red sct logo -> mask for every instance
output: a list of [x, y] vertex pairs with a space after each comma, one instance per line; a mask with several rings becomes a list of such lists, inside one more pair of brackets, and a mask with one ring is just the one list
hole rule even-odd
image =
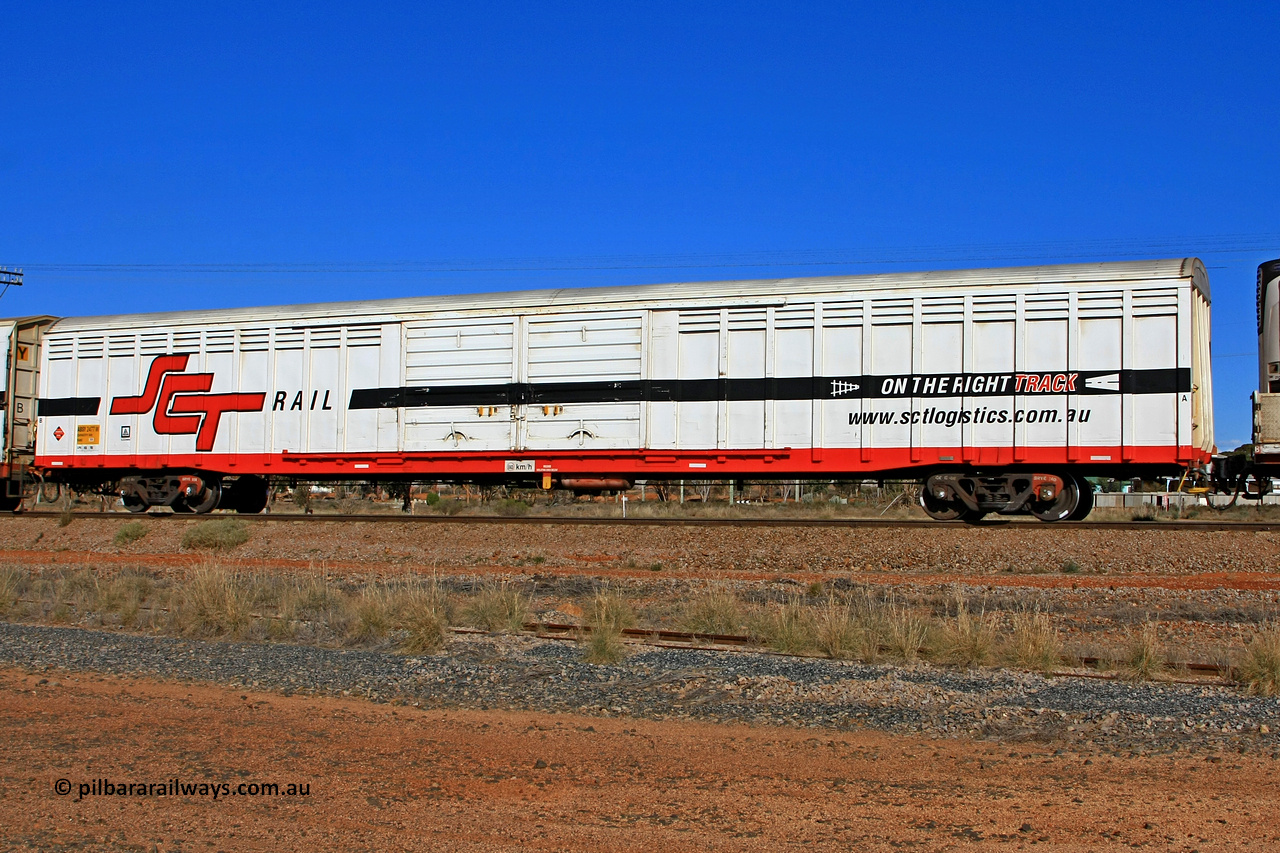
[[160, 355], [152, 361], [142, 394], [138, 396], [113, 398], [109, 414], [145, 414], [155, 408], [153, 423], [155, 433], [167, 435], [196, 435], [196, 451], [212, 451], [221, 417], [226, 412], [261, 412], [265, 402], [266, 393], [208, 393], [214, 378], [212, 373], [184, 374], [190, 355]]

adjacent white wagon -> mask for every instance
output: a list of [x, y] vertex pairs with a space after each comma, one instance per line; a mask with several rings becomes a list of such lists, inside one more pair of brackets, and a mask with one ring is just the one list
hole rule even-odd
[[[260, 510], [266, 476], [507, 480], [553, 485], [640, 479], [916, 477], [927, 482], [926, 509], [942, 518], [1027, 510], [1047, 519], [1077, 516], [1089, 509], [1080, 478], [1175, 471], [1205, 464], [1213, 451], [1208, 279], [1199, 260], [1182, 260], [529, 292], [161, 314], [20, 321], [38, 366], [38, 414], [31, 465], [45, 477], [86, 484], [117, 482], [131, 508], [161, 503], [203, 510], [219, 505]], [[30, 443], [10, 416], [8, 436]], [[10, 382], [14, 379], [16, 343], [10, 343]]]

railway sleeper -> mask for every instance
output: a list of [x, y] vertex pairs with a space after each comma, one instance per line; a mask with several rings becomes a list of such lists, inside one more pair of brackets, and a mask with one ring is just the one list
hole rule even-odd
[[1005, 515], [1028, 514], [1047, 522], [1084, 519], [1092, 508], [1092, 488], [1083, 477], [1074, 474], [1014, 471], [1010, 472], [952, 472], [936, 474], [927, 479], [921, 493], [920, 504], [927, 514], [938, 520], [958, 520], [975, 523], [989, 513]]

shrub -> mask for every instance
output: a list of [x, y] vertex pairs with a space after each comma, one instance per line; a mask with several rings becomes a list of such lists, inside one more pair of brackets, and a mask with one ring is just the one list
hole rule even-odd
[[149, 531], [146, 525], [139, 521], [133, 521], [122, 525], [113, 538], [114, 544], [118, 546], [124, 546], [137, 541], [145, 537]]
[[311, 489], [310, 484], [304, 483], [300, 483], [295, 486], [291, 492], [292, 501], [297, 508], [304, 511], [308, 511], [311, 506]]
[[452, 516], [461, 513], [466, 507], [465, 502], [450, 498], [441, 500], [435, 505], [435, 509], [442, 514]]
[[495, 505], [494, 510], [497, 515], [505, 517], [517, 517], [526, 515], [530, 509], [530, 505], [522, 500], [508, 498], [500, 501]]
[[434, 507], [441, 502], [441, 498], [438, 492], [432, 491], [426, 494], [423, 501], [430, 507]]
[[1163, 676], [1166, 672], [1166, 665], [1159, 645], [1155, 623], [1147, 621], [1137, 633], [1132, 636], [1125, 650], [1125, 657], [1122, 663], [1123, 673], [1131, 680], [1149, 680]]
[[489, 631], [521, 631], [528, 620], [528, 600], [515, 589], [504, 582], [498, 585], [487, 585], [472, 599], [463, 611], [463, 616], [472, 626]]
[[1012, 621], [1012, 629], [1004, 650], [1004, 656], [1010, 663], [1042, 672], [1049, 672], [1058, 666], [1061, 658], [1061, 644], [1057, 631], [1053, 628], [1048, 614], [1037, 609], [1015, 614]]
[[741, 604], [734, 592], [722, 589], [709, 589], [686, 603], [682, 617], [682, 623], [686, 630], [693, 634], [730, 635], [737, 634], [742, 628], [744, 619]]
[[1237, 678], [1252, 693], [1267, 696], [1273, 696], [1280, 692], [1280, 625], [1270, 624], [1255, 635], [1246, 648], [1245, 653], [1237, 670]]
[[185, 532], [181, 541], [181, 547], [185, 549], [220, 550], [228, 550], [243, 544], [249, 540], [248, 528], [244, 523], [234, 519], [226, 518], [200, 522]]

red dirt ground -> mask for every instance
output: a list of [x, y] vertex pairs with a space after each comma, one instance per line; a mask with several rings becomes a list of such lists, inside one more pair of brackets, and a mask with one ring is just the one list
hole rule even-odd
[[[1229, 844], [1260, 850], [1280, 847], [1280, 786], [1271, 759], [1238, 755], [1121, 758], [1056, 752], [1055, 745], [937, 740], [862, 732], [830, 732], [578, 717], [521, 712], [429, 711], [349, 700], [245, 692], [215, 686], [52, 672], [32, 674], [0, 669], [0, 843], [14, 850], [166, 851], [179, 850], [554, 850], [613, 851], [828, 849], [832, 850], [949, 849], [1217, 849]], [[155, 782], [177, 777], [185, 781], [309, 783], [310, 796], [77, 797], [79, 784], [98, 780]], [[69, 796], [54, 792], [59, 778], [72, 784]]]

